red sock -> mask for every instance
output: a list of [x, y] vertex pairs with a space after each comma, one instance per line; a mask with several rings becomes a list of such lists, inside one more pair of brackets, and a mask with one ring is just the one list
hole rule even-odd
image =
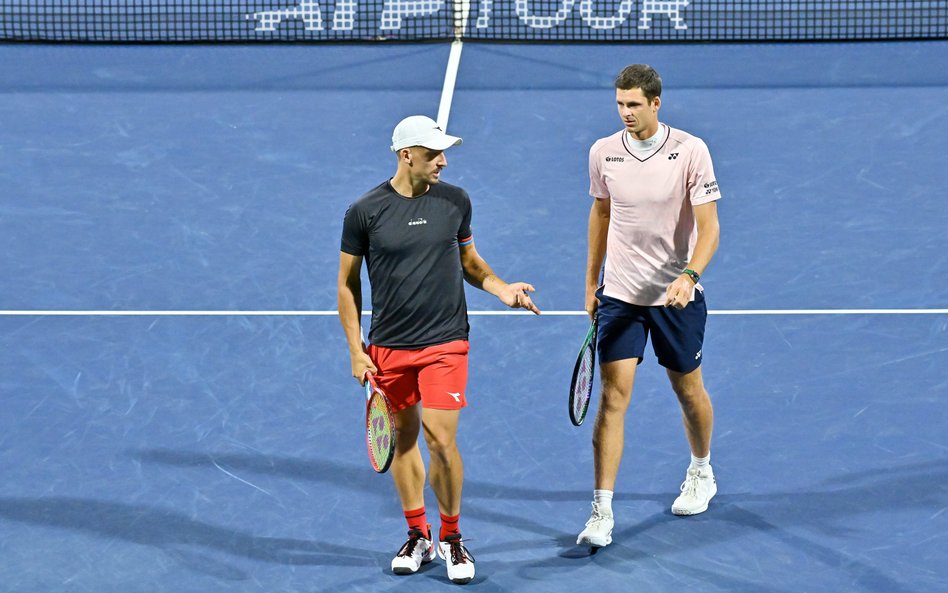
[[423, 506], [417, 509], [408, 511], [403, 511], [408, 525], [409, 529], [416, 529], [427, 536], [428, 530], [425, 507]]
[[440, 514], [441, 522], [440, 535], [439, 539], [444, 542], [446, 536], [459, 533], [458, 526], [460, 514], [452, 516], [446, 515], [442, 512]]

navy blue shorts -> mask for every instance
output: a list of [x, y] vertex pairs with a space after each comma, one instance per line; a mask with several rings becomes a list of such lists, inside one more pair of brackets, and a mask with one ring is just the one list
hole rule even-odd
[[599, 300], [597, 348], [600, 361], [607, 362], [638, 357], [640, 364], [644, 358], [646, 343], [651, 335], [653, 350], [660, 365], [670, 370], [682, 373], [691, 372], [700, 366], [702, 358], [702, 349], [707, 316], [707, 309], [703, 292], [695, 290], [695, 299], [682, 309], [660, 306], [641, 306], [631, 304], [603, 295], [601, 289], [596, 293]]

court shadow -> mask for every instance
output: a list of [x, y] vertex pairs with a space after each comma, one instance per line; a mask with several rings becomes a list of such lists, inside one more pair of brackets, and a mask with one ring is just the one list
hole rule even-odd
[[[588, 505], [590, 498], [592, 485], [588, 489], [576, 490], [554, 490], [537, 487], [523, 487], [512, 485], [508, 483], [498, 483], [465, 479], [464, 486], [465, 499], [483, 499], [492, 500], [499, 499], [532, 501], [561, 502], [578, 501]], [[652, 501], [656, 499], [656, 495], [649, 495], [627, 492], [616, 492], [615, 501]]]
[[309, 482], [326, 482], [337, 488], [352, 490], [379, 496], [385, 495], [389, 492], [382, 487], [390, 485], [390, 477], [377, 475], [369, 466], [352, 466], [324, 459], [302, 459], [261, 454], [222, 453], [165, 449], [150, 449], [148, 450], [133, 450], [126, 453], [134, 459], [143, 462], [180, 467], [199, 468], [209, 468], [218, 471], [233, 471], [274, 476]]
[[13, 498], [0, 496], [0, 517], [21, 523], [86, 533], [109, 539], [116, 539], [160, 549], [192, 570], [230, 580], [241, 580], [247, 577], [246, 573], [232, 565], [207, 555], [200, 550], [214, 550], [233, 556], [271, 563], [292, 565], [365, 566], [368, 558], [380, 557], [377, 553], [337, 544], [286, 538], [263, 537], [195, 520], [176, 511], [157, 507], [69, 497]]
[[[930, 509], [934, 514], [948, 505], [948, 492], [938, 485], [948, 483], [948, 460], [934, 460], [896, 467], [872, 469], [834, 477], [822, 483], [820, 490], [758, 494], [742, 493], [717, 495], [707, 513], [690, 517], [676, 517], [667, 509], [636, 522], [632, 517], [625, 518], [627, 527], [617, 526], [611, 545], [596, 551], [575, 544], [575, 536], [536, 522], [526, 522], [521, 518], [487, 514], [486, 519], [501, 524], [508, 520], [512, 526], [543, 535], [552, 535], [558, 550], [556, 555], [510, 565], [525, 579], [581, 568], [590, 563], [619, 574], [644, 572], [643, 577], [654, 574], [653, 570], [641, 571], [643, 562], [660, 562], [664, 570], [677, 571], [724, 586], [733, 591], [776, 592], [787, 591], [777, 583], [762, 585], [757, 567], [730, 567], [727, 571], [703, 570], [675, 560], [683, 554], [701, 553], [702, 549], [746, 544], [759, 548], [763, 554], [771, 549], [791, 550], [826, 573], [845, 574], [858, 590], [874, 593], [910, 593], [918, 588], [903, 579], [895, 579], [887, 569], [835, 545], [839, 539], [855, 541], [859, 534], [859, 516], [892, 517], [897, 510]], [[931, 537], [933, 528], [917, 535], [919, 539]], [[512, 548], [522, 549], [522, 543], [510, 543]], [[657, 501], [658, 497], [632, 496]]]
[[751, 509], [773, 522], [806, 525], [816, 531], [838, 535], [848, 529], [838, 521], [860, 514], [877, 513], [883, 516], [892, 516], [893, 511], [904, 511], [914, 509], [931, 509], [934, 513], [948, 505], [948, 493], [943, 485], [948, 483], [948, 459], [934, 459], [905, 465], [871, 469], [832, 477], [819, 484], [819, 489], [804, 491], [789, 491], [764, 494], [734, 493], [722, 497], [729, 505], [717, 515], [738, 522], [749, 521], [747, 526], [763, 528], [766, 524], [757, 523], [740, 510]]
[[[180, 467], [209, 468], [275, 476], [311, 482], [325, 482], [339, 488], [359, 491], [386, 497], [395, 494], [379, 486], [389, 486], [391, 478], [373, 473], [368, 466], [354, 466], [320, 458], [302, 459], [262, 454], [223, 453], [167, 449], [130, 450], [127, 454], [138, 461]], [[554, 490], [466, 479], [464, 483], [465, 500], [485, 499], [490, 500], [498, 499], [536, 501], [586, 501], [589, 497], [589, 490]], [[643, 500], [654, 500], [655, 496], [630, 493], [616, 493], [616, 500], [628, 501]]]
[[[562, 551], [559, 555], [563, 557], [583, 557], [589, 555], [581, 552], [574, 552], [570, 550], [575, 546], [576, 533], [564, 533], [559, 524], [550, 521], [548, 517], [535, 518], [535, 515], [508, 513], [498, 511], [490, 505], [482, 504], [476, 501], [465, 502], [466, 512], [482, 521], [494, 524], [505, 529], [511, 528], [521, 532], [533, 533], [548, 539], [540, 541], [524, 541], [520, 540], [494, 544], [493, 551], [509, 551], [514, 552], [532, 547], [548, 549], [548, 541], [555, 541]], [[621, 498], [617, 496], [615, 500], [639, 500], [657, 503], [664, 499], [658, 495], [629, 494]], [[583, 520], [588, 517], [588, 507], [576, 513], [577, 533], [581, 530]], [[584, 499], [589, 498], [589, 493], [585, 491], [582, 495]]]
[[628, 548], [620, 542], [636, 541], [638, 535], [673, 519], [662, 515], [653, 515], [646, 520], [615, 532], [614, 537], [617, 543], [604, 548], [592, 548], [587, 545], [576, 545], [576, 537], [583, 525], [578, 525], [575, 533], [561, 534], [556, 539], [560, 551], [556, 554], [560, 558], [570, 560], [580, 560], [589, 558], [610, 550], [622, 549], [622, 558], [626, 560], [635, 560], [640, 559], [646, 554], [633, 548]]

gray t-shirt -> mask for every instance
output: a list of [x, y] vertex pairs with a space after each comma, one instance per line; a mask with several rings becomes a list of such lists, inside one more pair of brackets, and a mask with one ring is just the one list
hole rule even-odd
[[472, 242], [471, 223], [472, 206], [469, 197], [463, 189], [443, 182], [431, 186], [428, 192], [416, 198], [401, 197], [387, 180], [351, 204], [345, 215], [341, 244], [342, 252], [365, 258], [371, 287], [372, 319], [369, 339], [372, 344], [394, 349], [417, 349], [467, 338], [469, 330], [459, 247]]

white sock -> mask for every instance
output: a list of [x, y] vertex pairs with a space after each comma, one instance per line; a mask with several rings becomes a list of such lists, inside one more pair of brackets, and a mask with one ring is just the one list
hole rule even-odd
[[710, 452], [708, 455], [702, 458], [698, 458], [692, 454], [691, 457], [691, 463], [690, 467], [696, 469], [702, 470], [702, 473], [706, 474], [711, 472], [710, 459]]
[[613, 514], [612, 507], [612, 502], [614, 494], [614, 491], [610, 490], [603, 490], [595, 489], [593, 492], [593, 498], [598, 507], [603, 514], [611, 516]]

